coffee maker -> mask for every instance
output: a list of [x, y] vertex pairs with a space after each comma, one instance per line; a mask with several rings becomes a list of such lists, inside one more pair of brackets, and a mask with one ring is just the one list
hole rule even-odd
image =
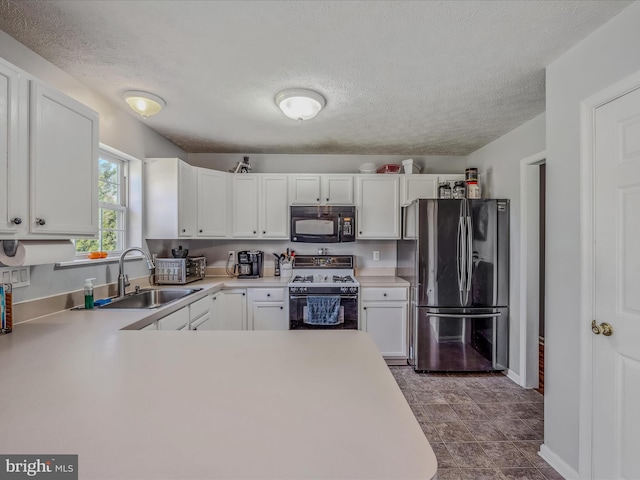
[[238, 260], [238, 278], [258, 278], [263, 277], [264, 251], [239, 251], [237, 256]]

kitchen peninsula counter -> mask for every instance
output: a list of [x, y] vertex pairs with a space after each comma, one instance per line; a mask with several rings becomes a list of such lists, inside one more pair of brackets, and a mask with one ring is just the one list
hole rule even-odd
[[[79, 454], [79, 479], [268, 479], [356, 479], [429, 479], [435, 475], [437, 459], [369, 334], [357, 331], [136, 331], [119, 329], [145, 317], [149, 311], [66, 311], [16, 325], [12, 334], [0, 336], [0, 432], [0, 451], [4, 454]], [[201, 295], [227, 285], [208, 280]]]

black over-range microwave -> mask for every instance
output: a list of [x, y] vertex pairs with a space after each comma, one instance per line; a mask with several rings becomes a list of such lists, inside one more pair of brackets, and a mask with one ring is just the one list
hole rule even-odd
[[291, 222], [290, 237], [292, 242], [318, 243], [327, 243], [350, 242], [355, 241], [356, 224], [355, 226], [356, 210], [355, 206], [290, 206]]

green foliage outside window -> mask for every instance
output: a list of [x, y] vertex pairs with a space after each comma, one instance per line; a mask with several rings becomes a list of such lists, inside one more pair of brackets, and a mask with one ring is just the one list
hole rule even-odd
[[122, 250], [124, 239], [124, 215], [125, 211], [123, 207], [124, 187], [122, 183], [123, 176], [122, 174], [123, 162], [99, 158], [99, 231], [97, 239], [79, 239], [75, 240], [77, 254], [99, 251], [113, 252]]

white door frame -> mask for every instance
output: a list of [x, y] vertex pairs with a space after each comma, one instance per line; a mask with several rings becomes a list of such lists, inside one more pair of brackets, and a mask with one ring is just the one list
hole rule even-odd
[[539, 327], [539, 238], [540, 227], [539, 222], [539, 166], [546, 162], [546, 150], [525, 158], [520, 161], [520, 195], [521, 199], [520, 252], [520, 359], [519, 384], [526, 388], [534, 388], [538, 386], [538, 349]]
[[594, 314], [595, 291], [594, 286], [594, 207], [593, 200], [594, 196], [595, 142], [595, 112], [597, 108], [640, 87], [640, 72], [637, 72], [584, 100], [580, 104], [580, 134], [581, 140], [580, 169], [581, 192], [580, 197], [581, 219], [581, 269], [580, 334], [580, 423], [579, 446], [579, 477], [587, 479], [592, 478], [592, 442], [593, 426], [592, 422], [593, 410], [593, 378], [592, 373], [593, 351], [593, 335], [590, 327]]

